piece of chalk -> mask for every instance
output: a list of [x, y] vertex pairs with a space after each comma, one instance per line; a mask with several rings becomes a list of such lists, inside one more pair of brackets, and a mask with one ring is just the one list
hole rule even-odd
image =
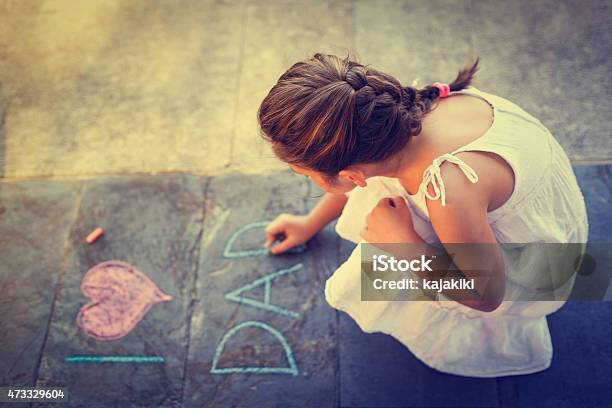
[[98, 239], [104, 232], [102, 228], [98, 227], [87, 236], [86, 241], [90, 245]]

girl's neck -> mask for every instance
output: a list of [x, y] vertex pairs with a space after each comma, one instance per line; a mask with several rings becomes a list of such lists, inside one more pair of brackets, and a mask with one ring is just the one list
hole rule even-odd
[[419, 135], [411, 138], [404, 148], [383, 163], [378, 163], [371, 168], [369, 177], [381, 176], [393, 178], [397, 178], [409, 194], [415, 194], [419, 187], [424, 169], [428, 166], [435, 157], [435, 149], [431, 145], [424, 134]]
[[433, 146], [429, 142], [428, 137], [423, 133], [418, 136], [412, 137], [403, 149], [399, 153], [395, 158], [395, 170], [391, 173], [390, 177], [398, 178], [400, 182], [404, 187], [410, 195], [416, 194], [422, 179], [423, 171], [429, 166], [436, 156], [436, 152]]

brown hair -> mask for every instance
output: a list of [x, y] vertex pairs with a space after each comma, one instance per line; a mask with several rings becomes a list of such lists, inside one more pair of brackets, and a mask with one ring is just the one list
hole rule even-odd
[[[344, 59], [331, 55], [317, 53], [311, 58], [295, 63], [279, 79], [262, 102], [258, 110], [258, 118], [261, 135], [270, 142], [276, 155], [283, 161], [320, 172], [332, 180], [339, 171], [351, 165], [377, 162], [386, 159], [403, 148], [411, 137], [419, 134], [421, 130], [421, 120], [431, 109], [431, 104], [439, 97], [439, 89], [433, 85], [420, 89], [401, 86], [400, 82], [392, 76], [350, 60], [348, 56]], [[457, 91], [469, 86], [478, 67], [478, 58], [472, 66], [461, 71], [450, 85], [450, 91]]]

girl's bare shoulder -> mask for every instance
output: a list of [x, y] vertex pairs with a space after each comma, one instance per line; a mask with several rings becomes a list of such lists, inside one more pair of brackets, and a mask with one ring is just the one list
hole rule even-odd
[[434, 108], [423, 120], [423, 133], [443, 151], [453, 151], [472, 142], [481, 137], [488, 131], [494, 120], [492, 108], [488, 103], [479, 98], [467, 95], [455, 95], [439, 102]]
[[514, 190], [515, 180], [514, 171], [508, 162], [502, 157], [495, 153], [475, 150], [477, 151], [463, 151], [455, 154], [455, 156], [471, 167], [479, 178], [475, 184], [469, 181], [463, 172], [455, 164], [448, 162], [443, 163], [440, 168], [441, 176], [445, 184], [448, 200], [458, 199], [464, 201], [481, 201], [486, 205], [487, 211], [492, 211], [502, 206], [511, 196]]

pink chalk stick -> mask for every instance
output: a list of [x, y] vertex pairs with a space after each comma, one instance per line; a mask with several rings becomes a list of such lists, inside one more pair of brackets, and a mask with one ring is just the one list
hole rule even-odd
[[93, 267], [85, 274], [81, 286], [81, 292], [92, 300], [81, 308], [76, 320], [78, 326], [85, 334], [102, 341], [118, 339], [128, 334], [144, 316], [155, 303], [170, 301], [172, 297], [164, 293], [146, 276], [134, 267], [124, 262], [114, 260], [101, 263]]
[[102, 228], [98, 227], [87, 236], [86, 241], [87, 243], [91, 245], [94, 242], [102, 235], [103, 235], [104, 231]]

